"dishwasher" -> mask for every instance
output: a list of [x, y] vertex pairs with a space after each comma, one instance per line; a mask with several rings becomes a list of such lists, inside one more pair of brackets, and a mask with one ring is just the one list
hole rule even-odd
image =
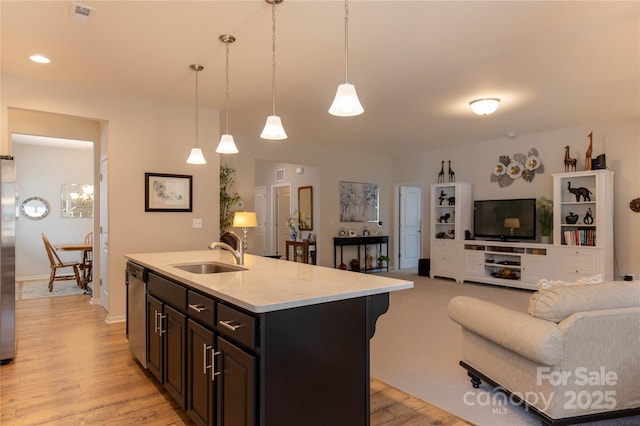
[[147, 367], [147, 357], [146, 320], [146, 288], [148, 271], [143, 267], [135, 263], [127, 261], [126, 276], [127, 300], [126, 298], [127, 324], [126, 330], [130, 350], [146, 370]]

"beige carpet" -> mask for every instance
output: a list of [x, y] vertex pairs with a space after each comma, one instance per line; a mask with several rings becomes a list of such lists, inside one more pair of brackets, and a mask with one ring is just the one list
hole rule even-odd
[[64, 296], [83, 294], [90, 294], [83, 289], [77, 286], [75, 280], [61, 281], [54, 282], [53, 291], [49, 293], [48, 286], [48, 280], [44, 280], [40, 281], [28, 281], [20, 283], [16, 282], [16, 291], [15, 296], [16, 300], [22, 300]]
[[[459, 325], [450, 320], [447, 313], [447, 305], [450, 299], [457, 295], [465, 295], [482, 299], [507, 307], [526, 312], [531, 291], [511, 289], [489, 285], [467, 283], [459, 284], [452, 280], [433, 279], [418, 276], [415, 270], [390, 272], [388, 276], [414, 281], [414, 289], [390, 293], [390, 309], [378, 320], [375, 334], [371, 342], [371, 376], [479, 426], [540, 426], [540, 420], [518, 406], [499, 407], [484, 403], [491, 394], [492, 389], [484, 383], [479, 390], [473, 390], [465, 370], [458, 365], [462, 352], [461, 331]], [[584, 425], [613, 426], [640, 425], [640, 415], [630, 418], [589, 423]], [[471, 391], [471, 398], [464, 396]]]

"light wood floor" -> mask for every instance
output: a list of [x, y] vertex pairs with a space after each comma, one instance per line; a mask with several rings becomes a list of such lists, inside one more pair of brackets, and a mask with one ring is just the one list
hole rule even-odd
[[[16, 332], [18, 340], [17, 357], [12, 363], [0, 367], [0, 425], [188, 425], [192, 422], [164, 390], [131, 356], [125, 334], [125, 323], [105, 324], [105, 312], [100, 306], [90, 305], [88, 296], [80, 295], [16, 301]], [[401, 426], [433, 425], [446, 426], [461, 426], [470, 424], [450, 414], [372, 378], [371, 383], [371, 425]]]

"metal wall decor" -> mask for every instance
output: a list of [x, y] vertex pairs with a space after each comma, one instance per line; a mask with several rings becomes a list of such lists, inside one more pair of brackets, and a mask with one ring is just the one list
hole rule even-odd
[[507, 187], [516, 179], [520, 178], [531, 183], [536, 173], [544, 173], [544, 168], [538, 155], [537, 149], [533, 148], [526, 154], [518, 153], [514, 154], [513, 159], [506, 155], [499, 156], [499, 162], [495, 165], [490, 178], [490, 182], [497, 182], [500, 187]]

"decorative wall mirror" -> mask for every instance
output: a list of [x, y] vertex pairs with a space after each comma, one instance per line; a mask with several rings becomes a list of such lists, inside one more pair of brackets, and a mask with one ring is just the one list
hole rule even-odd
[[93, 185], [87, 184], [62, 184], [61, 197], [62, 207], [61, 209], [63, 218], [93, 218], [93, 200], [94, 196]]
[[39, 197], [30, 197], [23, 201], [20, 208], [22, 215], [30, 219], [34, 220], [38, 220], [42, 219], [48, 215], [50, 210], [50, 206], [48, 202], [44, 199]]
[[313, 230], [313, 205], [312, 186], [304, 186], [298, 188], [298, 200], [299, 222], [299, 229], [302, 230], [309, 231]]

